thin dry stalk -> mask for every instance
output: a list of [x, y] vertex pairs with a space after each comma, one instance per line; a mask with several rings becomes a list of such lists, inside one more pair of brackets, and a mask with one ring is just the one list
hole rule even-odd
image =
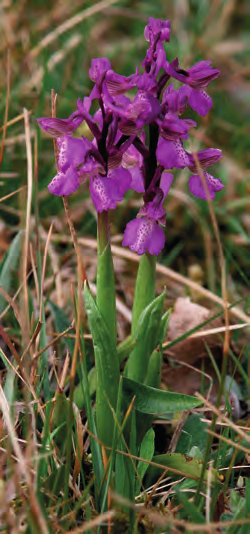
[[9, 100], [10, 94], [10, 51], [8, 48], [7, 53], [7, 92], [6, 96], [5, 115], [4, 119], [3, 132], [2, 141], [0, 155], [0, 167], [2, 162], [4, 150], [4, 146], [6, 134], [7, 125], [8, 117]]
[[0, 199], [0, 203], [3, 202], [16, 194], [26, 189], [27, 186], [26, 185], [8, 194]]
[[47, 240], [45, 246], [43, 263], [41, 280], [41, 284], [40, 303], [40, 312], [39, 316], [41, 323], [42, 321], [42, 317], [43, 301], [44, 285], [45, 279], [46, 267], [48, 251], [49, 244], [51, 237], [53, 226], [53, 222], [52, 222], [48, 233]]
[[20, 447], [18, 441], [16, 433], [10, 416], [9, 407], [1, 385], [0, 386], [0, 401], [1, 409], [3, 413], [4, 420], [8, 431], [8, 435], [12, 444], [13, 449], [17, 459], [19, 467], [26, 482], [30, 500], [30, 508], [33, 516], [35, 516], [36, 521], [40, 528], [42, 534], [49, 534], [49, 530], [48, 528], [41, 509], [39, 504], [36, 498], [36, 493], [34, 488], [32, 482], [29, 469], [27, 467], [27, 462], [23, 455]]
[[53, 31], [49, 33], [40, 41], [39, 45], [32, 49], [29, 55], [33, 58], [39, 55], [40, 51], [49, 45], [61, 35], [70, 29], [71, 29], [80, 23], [85, 19], [99, 12], [104, 10], [111, 5], [117, 2], [117, 0], [104, 0], [100, 2], [86, 9], [85, 9], [61, 24]]
[[223, 356], [226, 358], [229, 352], [230, 340], [229, 322], [228, 299], [227, 290], [226, 275], [226, 271], [225, 260], [220, 237], [218, 225], [213, 206], [210, 193], [205, 179], [203, 171], [196, 153], [194, 151], [193, 154], [194, 160], [206, 194], [211, 219], [217, 244], [218, 250], [219, 259], [221, 271], [221, 278], [222, 294], [224, 306], [225, 324], [226, 327], [223, 348]]
[[219, 410], [212, 404], [199, 393], [195, 393], [196, 397], [204, 403], [207, 408], [208, 408], [216, 414], [218, 418], [225, 422], [240, 436], [248, 442], [250, 443], [250, 437], [247, 433], [248, 428], [247, 430], [246, 428], [246, 432], [244, 432], [223, 413]]
[[[82, 260], [78, 243], [77, 237], [73, 223], [70, 214], [69, 208], [68, 201], [66, 196], [62, 196], [65, 211], [70, 231], [74, 246], [77, 257], [78, 264], [81, 270], [82, 281], [83, 285], [85, 281], [88, 281], [84, 265]], [[56, 101], [57, 96], [53, 88], [51, 94], [51, 101], [52, 117], [56, 118]], [[58, 147], [57, 140], [53, 138], [54, 144], [54, 149], [57, 168], [58, 170]]]
[[25, 237], [24, 246], [23, 269], [23, 277], [24, 299], [25, 330], [27, 335], [28, 340], [30, 330], [29, 309], [29, 304], [27, 282], [27, 276], [28, 258], [29, 246], [30, 226], [31, 214], [32, 192], [33, 175], [32, 164], [32, 157], [31, 140], [30, 129], [28, 111], [24, 108], [23, 113], [24, 111], [25, 138], [26, 144], [27, 166], [27, 195], [26, 218], [26, 222]]
[[[144, 515], [147, 515], [155, 525], [161, 528], [165, 528], [171, 525], [184, 528], [184, 532], [189, 532], [206, 533], [210, 534], [218, 532], [218, 529], [221, 529], [221, 522], [210, 522], [206, 524], [197, 524], [186, 521], [180, 519], [176, 519], [170, 514], [163, 515], [160, 513], [154, 512], [147, 508], [143, 508]], [[127, 499], [113, 492], [112, 494], [113, 499], [117, 502], [127, 506], [129, 508], [136, 510], [139, 514], [142, 510], [143, 505], [136, 505]], [[240, 520], [227, 521], [223, 521], [223, 527], [229, 527], [245, 525], [250, 525], [250, 519], [238, 519]]]

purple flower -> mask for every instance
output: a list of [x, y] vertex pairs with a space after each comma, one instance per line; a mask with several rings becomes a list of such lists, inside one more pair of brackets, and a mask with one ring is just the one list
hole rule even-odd
[[67, 119], [47, 118], [45, 117], [37, 119], [38, 124], [42, 129], [55, 138], [59, 138], [65, 135], [72, 135], [75, 130], [81, 123], [83, 119], [79, 116], [72, 119]]
[[104, 88], [106, 84], [106, 86], [110, 95], [114, 97], [115, 96], [117, 96], [122, 95], [128, 91], [136, 85], [136, 81], [134, 77], [135, 75], [128, 77], [123, 76], [116, 73], [112, 70], [109, 70], [106, 74]]
[[90, 190], [91, 196], [97, 212], [107, 211], [110, 209], [115, 209], [117, 202], [122, 200], [125, 193], [130, 187], [131, 181], [132, 181], [130, 173], [127, 169], [121, 167], [117, 169], [109, 172], [107, 177], [103, 177], [98, 175], [90, 179]]
[[106, 72], [111, 69], [111, 65], [109, 60], [105, 57], [101, 58], [97, 58], [92, 60], [91, 62], [91, 66], [89, 72], [89, 76], [92, 81], [99, 85], [101, 83]]
[[208, 86], [209, 83], [219, 76], [220, 71], [212, 68], [210, 65], [211, 61], [203, 61], [199, 62], [189, 69], [185, 70], [178, 67], [178, 60], [176, 60], [170, 64], [168, 62], [165, 67], [168, 74], [179, 81], [189, 86], [189, 104], [199, 115], [204, 116], [207, 114], [208, 110], [212, 108], [212, 100], [207, 94], [204, 89]]
[[74, 192], [79, 186], [79, 177], [77, 172], [75, 168], [70, 166], [64, 171], [59, 171], [56, 175], [52, 180], [48, 186], [49, 191], [53, 194], [59, 196], [66, 196]]
[[165, 21], [159, 19], [155, 19], [151, 17], [149, 17], [147, 26], [145, 27], [144, 34], [145, 39], [150, 42], [150, 46], [151, 44], [152, 46], [156, 39], [158, 39], [161, 41], [169, 42], [170, 38], [170, 22], [169, 20]]
[[164, 246], [165, 241], [165, 237], [163, 229], [154, 221], [148, 217], [143, 218], [145, 219], [135, 219], [129, 222], [126, 227], [124, 235], [123, 246], [129, 246], [131, 250], [136, 252], [140, 255], [144, 254], [147, 250], [153, 255], [158, 255]]
[[140, 255], [144, 253], [148, 250], [152, 255], [158, 255], [164, 246], [165, 240], [164, 230], [159, 225], [159, 223], [165, 226], [165, 212], [162, 205], [173, 181], [173, 175], [171, 174], [163, 173], [161, 181], [160, 187], [155, 190], [155, 198], [150, 202], [145, 203], [143, 207], [139, 210], [138, 218], [131, 221], [127, 224], [124, 235], [123, 246], [129, 246], [132, 251], [136, 251]]
[[112, 98], [108, 92], [104, 92], [104, 102], [108, 109], [112, 110], [120, 119], [119, 127], [120, 131], [126, 135], [133, 134], [145, 125], [150, 123], [156, 119], [160, 113], [160, 105], [158, 99], [149, 92], [144, 90], [139, 90], [132, 103], [129, 98], [124, 96], [116, 97]]
[[143, 179], [142, 168], [143, 160], [142, 156], [132, 144], [124, 154], [122, 160], [123, 166], [129, 170], [132, 177], [132, 181], [129, 188], [134, 190], [138, 193], [142, 193], [145, 192], [144, 180]]
[[189, 69], [185, 70], [178, 67], [178, 62], [176, 60], [177, 66], [173, 66], [173, 64], [166, 64], [166, 69], [169, 75], [179, 81], [189, 85], [191, 88], [200, 90], [208, 86], [209, 83], [219, 76], [220, 72], [219, 70], [213, 69], [210, 65], [212, 61], [201, 61], [196, 64]]
[[166, 89], [163, 94], [161, 109], [164, 114], [170, 111], [174, 112], [178, 114], [182, 114], [186, 110], [188, 103], [188, 98], [190, 94], [190, 90], [188, 86], [184, 85], [177, 90], [174, 89], [174, 84], [170, 84]]
[[[204, 169], [205, 169], [217, 162], [222, 156], [221, 150], [212, 148], [208, 148], [200, 151], [196, 153], [196, 155], [203, 170]], [[195, 161], [195, 160], [192, 154], [190, 154], [190, 158], [189, 169], [193, 172], [197, 171], [197, 167]]]
[[[172, 174], [167, 174], [164, 170], [188, 167], [192, 174], [189, 180], [190, 192], [199, 198], [206, 198], [206, 193], [193, 155], [184, 149], [183, 141], [188, 139], [190, 128], [196, 126], [195, 122], [187, 118], [183, 119], [181, 115], [186, 111], [188, 104], [203, 117], [212, 106], [212, 99], [204, 92], [209, 83], [219, 75], [219, 71], [212, 68], [209, 61], [201, 61], [187, 70], [179, 68], [178, 57], [168, 64], [164, 44], [170, 41], [170, 22], [149, 17], [144, 35], [149, 44], [143, 64], [144, 72], [140, 73], [139, 68], [130, 76], [122, 76], [112, 71], [110, 61], [106, 57], [93, 59], [89, 72], [90, 79], [95, 83], [89, 96], [77, 101], [77, 110], [67, 119], [42, 118], [38, 119], [39, 126], [56, 138], [59, 147], [58, 172], [48, 186], [50, 192], [58, 196], [72, 194], [88, 177], [91, 196], [96, 209], [99, 213], [116, 207], [128, 189], [133, 189], [138, 193], [143, 193], [144, 204], [135, 220], [130, 221], [126, 227], [123, 244], [142, 255], [147, 249], [152, 254], [158, 254], [164, 245], [164, 233], [161, 225], [165, 226], [165, 214], [163, 203], [173, 180]], [[215, 193], [223, 188], [222, 182], [209, 174], [207, 168], [221, 158], [221, 151], [217, 149], [205, 149], [196, 154], [203, 172], [211, 198], [215, 198]], [[91, 141], [84, 137], [80, 138], [73, 137], [75, 130], [84, 120], [93, 136]], [[183, 84], [177, 91], [172, 84], [165, 87], [171, 76]], [[98, 109], [91, 110], [93, 100], [98, 101]], [[136, 90], [130, 98], [125, 94], [132, 89]]]
[[[210, 149], [205, 149], [198, 152], [196, 154], [199, 161], [200, 165], [204, 172], [203, 173], [209, 192], [211, 199], [215, 199], [215, 193], [220, 190], [225, 188], [220, 179], [217, 179], [204, 170], [219, 160], [222, 156], [221, 151], [218, 149], [208, 148]], [[191, 193], [198, 198], [204, 199], [208, 198], [202, 181], [199, 174], [193, 174], [189, 179], [189, 188]], [[190, 154], [190, 159], [189, 168], [192, 172], [197, 173], [197, 168], [195, 160], [192, 154]]]
[[150, 42], [150, 46], [147, 51], [146, 56], [141, 66], [144, 66], [146, 73], [150, 73], [156, 77], [158, 74], [161, 68], [164, 68], [166, 61], [166, 56], [165, 51], [163, 46], [163, 42], [169, 42], [170, 38], [170, 22], [154, 19], [150, 17], [147, 25], [144, 32], [145, 39]]
[[83, 163], [87, 152], [90, 148], [92, 144], [86, 139], [73, 138], [66, 135], [65, 134], [62, 138], [58, 139], [59, 152], [58, 159], [58, 165], [60, 170], [64, 170], [70, 166], [76, 167]]
[[196, 126], [195, 122], [189, 119], [180, 119], [177, 114], [173, 113], [174, 112], [170, 112], [165, 115], [165, 119], [162, 121], [157, 121], [160, 127], [160, 133], [163, 139], [167, 141], [171, 141], [180, 139], [180, 138], [184, 139], [188, 139], [188, 132], [190, 128]]
[[191, 160], [189, 155], [184, 149], [181, 140], [177, 139], [173, 141], [167, 141], [160, 137], [158, 144], [156, 152], [157, 159], [160, 164], [164, 166], [165, 169], [180, 168], [184, 168], [189, 166]]
[[[189, 179], [188, 184], [189, 182], [189, 188], [191, 193], [198, 198], [207, 199], [207, 195], [203, 184], [200, 175], [192, 175]], [[203, 173], [211, 199], [215, 199], [215, 192], [222, 190], [224, 187], [220, 179], [217, 179], [205, 171]]]

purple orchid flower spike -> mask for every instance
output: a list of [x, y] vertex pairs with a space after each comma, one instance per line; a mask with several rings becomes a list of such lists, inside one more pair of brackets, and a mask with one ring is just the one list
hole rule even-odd
[[123, 246], [130, 246], [131, 251], [135, 251], [140, 255], [144, 254], [147, 249], [151, 255], [158, 255], [164, 247], [165, 239], [164, 231], [158, 223], [165, 226], [165, 211], [162, 205], [171, 186], [174, 176], [171, 174], [163, 173], [161, 180], [160, 187], [155, 189], [155, 196], [153, 200], [154, 201], [146, 202], [139, 212], [138, 218], [131, 221], [127, 224], [124, 235]]
[[[142, 255], [147, 250], [152, 254], [158, 254], [164, 246], [164, 236], [165, 214], [163, 203], [174, 177], [164, 171], [188, 167], [192, 174], [188, 182], [191, 193], [199, 198], [206, 199], [206, 191], [198, 171], [194, 156], [185, 149], [184, 143], [188, 138], [190, 129], [197, 125], [193, 120], [180, 117], [187, 109], [188, 104], [203, 117], [212, 106], [212, 100], [205, 91], [210, 82], [219, 76], [219, 71], [212, 68], [210, 61], [200, 61], [189, 69], [181, 69], [177, 58], [170, 63], [166, 60], [164, 44], [170, 41], [170, 22], [149, 17], [144, 35], [149, 44], [143, 64], [144, 70], [142, 74], [137, 66], [135, 73], [128, 76], [119, 75], [112, 70], [109, 59], [105, 57], [92, 60], [89, 74], [94, 86], [89, 96], [77, 100], [77, 110], [67, 119], [43, 118], [38, 119], [39, 126], [57, 139], [59, 149], [58, 172], [49, 185], [49, 191], [58, 196], [71, 194], [78, 189], [79, 185], [89, 179], [89, 187], [92, 200], [98, 213], [115, 208], [129, 188], [139, 193], [143, 193], [144, 204], [135, 220], [129, 222], [125, 231], [123, 244]], [[197, 153], [211, 199], [224, 187], [220, 179], [214, 178], [206, 169], [222, 157], [219, 149], [205, 149]], [[75, 137], [75, 130], [84, 120], [92, 135], [92, 140]], [[171, 77], [179, 81], [182, 85], [176, 90], [173, 84], [166, 85]], [[91, 113], [93, 99], [98, 102], [100, 108]]]

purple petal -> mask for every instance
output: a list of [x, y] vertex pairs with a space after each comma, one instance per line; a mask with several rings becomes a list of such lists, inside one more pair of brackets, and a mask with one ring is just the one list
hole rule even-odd
[[[189, 188], [191, 193], [198, 198], [205, 199], [207, 199], [206, 191], [205, 190], [201, 179], [199, 175], [192, 175], [189, 179]], [[204, 174], [204, 178], [205, 178], [210, 195], [211, 199], [215, 199], [215, 192], [219, 191], [224, 188], [224, 186], [221, 181], [220, 179], [217, 179], [205, 171]]]
[[80, 180], [81, 183], [85, 181], [88, 177], [90, 179], [96, 177], [99, 173], [103, 173], [105, 172], [104, 168], [99, 162], [94, 160], [91, 156], [87, 156], [85, 160], [84, 165], [78, 168], [78, 173]]
[[90, 179], [90, 189], [91, 197], [97, 211], [100, 213], [105, 210], [106, 212], [110, 209], [115, 209], [116, 205], [116, 200], [120, 199], [118, 188], [116, 182], [109, 178], [104, 178], [97, 176], [97, 177]]
[[76, 117], [74, 120], [66, 119], [48, 118], [45, 117], [37, 119], [38, 125], [50, 135], [55, 138], [59, 138], [65, 135], [71, 135], [83, 120], [83, 117]]
[[77, 189], [79, 185], [79, 181], [78, 174], [75, 168], [70, 167], [64, 172], [59, 172], [52, 180], [48, 186], [49, 191], [53, 194], [58, 196], [62, 196], [62, 195], [66, 196], [72, 193]]
[[137, 166], [135, 166], [130, 168], [130, 172], [132, 177], [132, 181], [130, 185], [130, 189], [132, 189], [136, 191], [138, 193], [144, 193], [145, 191], [145, 189], [143, 177], [142, 173], [139, 167]]
[[84, 162], [85, 155], [90, 148], [91, 144], [88, 140], [75, 138], [70, 137], [65, 135], [62, 139], [58, 140], [59, 147], [59, 151], [58, 164], [60, 169], [63, 170], [70, 166], [78, 167], [77, 166]]
[[180, 140], [176, 140], [172, 142], [163, 140], [165, 139], [160, 138], [158, 144], [156, 155], [159, 163], [164, 166], [165, 169], [180, 168], [184, 168], [190, 164], [190, 159], [187, 153], [183, 148], [182, 144]]
[[173, 174], [164, 172], [163, 173], [161, 178], [160, 187], [162, 190], [164, 195], [163, 198], [163, 202], [166, 197], [169, 191], [172, 184], [174, 178]]
[[166, 114], [164, 121], [160, 125], [160, 133], [164, 140], [168, 141], [172, 141], [176, 139], [182, 138], [186, 138], [190, 127], [196, 126], [196, 123], [193, 121], [179, 119], [178, 115], [172, 112]]
[[163, 248], [165, 244], [165, 237], [164, 230], [156, 223], [155, 223], [152, 230], [150, 238], [148, 241], [147, 248], [151, 255], [157, 255], [160, 253]]
[[110, 95], [115, 96], [122, 95], [131, 89], [135, 84], [132, 80], [132, 77], [131, 79], [121, 75], [117, 74], [112, 70], [110, 70], [106, 73], [105, 82], [107, 87], [110, 94]]
[[132, 251], [136, 251], [139, 255], [144, 254], [148, 248], [150, 253], [154, 255], [158, 255], [164, 246], [165, 241], [165, 237], [163, 229], [154, 221], [147, 217], [143, 219], [136, 219], [129, 222], [126, 227], [124, 235], [123, 246], [129, 246]]
[[[196, 154], [202, 168], [205, 169], [207, 168], [218, 161], [222, 156], [221, 150], [212, 148], [208, 148], [197, 152]], [[193, 156], [191, 153], [190, 158], [190, 163], [189, 168], [192, 172], [196, 172], [197, 170], [195, 161]]]
[[212, 100], [210, 96], [203, 90], [197, 90], [193, 89], [191, 92], [189, 99], [189, 103], [190, 107], [200, 115], [205, 116], [212, 107]]
[[210, 65], [211, 61], [200, 61], [189, 69], [188, 68], [188, 72], [190, 77], [188, 82], [191, 87], [197, 89], [201, 89], [205, 87], [212, 81], [219, 76], [220, 72], [219, 70], [213, 69]]
[[[123, 196], [127, 190], [131, 188], [132, 177], [130, 171], [129, 171], [122, 166], [109, 173], [108, 172], [108, 177], [112, 178], [113, 181], [116, 181], [119, 193], [120, 193], [121, 197], [123, 197]], [[122, 198], [118, 199], [122, 201]]]
[[136, 96], [128, 111], [127, 118], [129, 118], [136, 121], [138, 128], [142, 127], [144, 124], [148, 124], [155, 120], [159, 116], [160, 112], [160, 105], [158, 99], [149, 93], [145, 91], [139, 91]]
[[151, 17], [149, 17], [147, 26], [145, 27], [144, 34], [145, 39], [151, 43], [153, 42], [160, 32], [160, 37], [158, 38], [162, 41], [169, 42], [170, 38], [170, 21], [168, 20], [164, 21], [159, 19], [155, 19]]
[[98, 212], [107, 211], [110, 209], [115, 209], [117, 202], [122, 200], [124, 194], [130, 186], [131, 182], [131, 177], [130, 172], [125, 169], [121, 167], [115, 171], [111, 172], [108, 177], [104, 177], [98, 176], [90, 179], [90, 191], [93, 203], [94, 203], [95, 207]]
[[92, 59], [91, 63], [91, 67], [89, 71], [89, 76], [92, 81], [98, 84], [101, 82], [105, 72], [111, 69], [111, 65], [109, 60], [107, 58], [103, 57], [104, 58], [100, 58]]
[[144, 213], [148, 215], [149, 218], [155, 221], [164, 220], [165, 216], [165, 211], [162, 205], [155, 202], [156, 201], [152, 201], [145, 204], [145, 208]]

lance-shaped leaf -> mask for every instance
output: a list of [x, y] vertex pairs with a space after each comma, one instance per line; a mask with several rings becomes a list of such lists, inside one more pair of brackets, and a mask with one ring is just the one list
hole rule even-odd
[[85, 281], [84, 288], [84, 294], [86, 309], [88, 317], [90, 329], [92, 336], [94, 348], [97, 379], [96, 402], [96, 417], [98, 438], [107, 446], [111, 446], [112, 442], [114, 425], [113, 413], [110, 407], [111, 405], [115, 411], [116, 407], [120, 373], [119, 362], [116, 349], [113, 338], [106, 325], [87, 283]]
[[155, 296], [155, 274], [156, 256], [152, 256], [150, 253], [146, 253], [141, 256], [137, 274], [135, 290], [132, 313], [132, 334], [134, 333], [137, 323], [141, 314], [146, 307], [154, 300]]
[[[2, 286], [7, 293], [10, 293], [13, 285], [17, 277], [17, 271], [19, 267], [20, 263], [20, 259], [22, 240], [24, 235], [23, 231], [19, 231], [13, 240], [8, 250], [0, 267], [0, 286]], [[0, 295], [0, 314], [8, 304], [3, 296], [4, 295]]]
[[163, 310], [163, 306], [165, 298], [165, 292], [158, 297], [148, 305], [139, 318], [133, 337], [138, 340], [129, 358], [126, 369], [126, 375], [127, 377], [137, 381], [143, 383], [147, 375], [149, 358], [158, 344], [159, 332]]
[[[167, 453], [161, 455], [153, 456], [152, 462], [159, 465], [159, 467], [155, 465], [149, 465], [147, 472], [147, 485], [152, 483], [158, 479], [164, 471], [164, 467], [171, 474], [184, 476], [199, 480], [203, 465], [203, 462], [195, 458], [190, 457], [184, 454], [176, 453]], [[211, 471], [212, 475], [212, 482], [217, 481], [223, 480], [223, 478], [213, 467]], [[205, 476], [205, 480], [207, 480], [209, 466]]]
[[123, 395], [129, 403], [135, 395], [135, 398], [133, 406], [137, 411], [148, 414], [163, 414], [171, 412], [177, 412], [185, 410], [189, 410], [202, 405], [202, 404], [199, 400], [192, 396], [165, 391], [147, 386], [130, 379], [123, 377]]
[[[155, 434], [153, 429], [152, 428], [147, 431], [147, 432], [142, 441], [140, 449], [139, 455], [142, 460], [146, 460], [151, 461], [153, 456], [154, 450], [154, 446]], [[139, 461], [138, 464], [137, 469], [138, 477], [136, 481], [135, 491], [135, 495], [138, 495], [139, 491], [140, 491], [141, 483], [146, 472], [148, 468], [148, 464], [147, 463], [143, 461]]]

